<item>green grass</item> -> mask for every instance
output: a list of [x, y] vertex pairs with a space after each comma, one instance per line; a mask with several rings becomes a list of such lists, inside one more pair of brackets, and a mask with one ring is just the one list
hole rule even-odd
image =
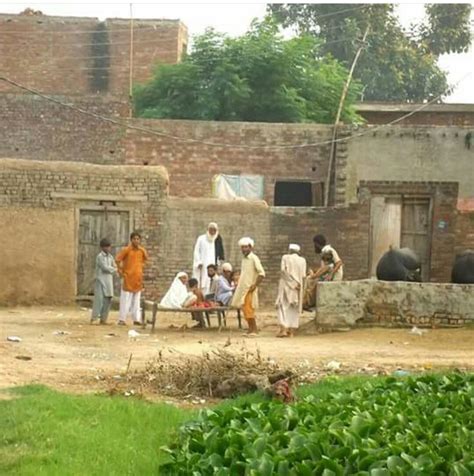
[[152, 404], [142, 401], [115, 397], [95, 396], [77, 396], [62, 394], [40, 386], [29, 386], [13, 390], [20, 398], [0, 401], [0, 475], [108, 475], [157, 474], [159, 465], [164, 461], [165, 456], [159, 449], [161, 445], [168, 443], [171, 433], [183, 422], [190, 419], [194, 413], [163, 404]]
[[[11, 389], [14, 398], [0, 401], [0, 475], [89, 475], [139, 475], [158, 474], [158, 467], [166, 460], [166, 455], [159, 450], [160, 446], [170, 444], [172, 436], [180, 424], [193, 418], [195, 412], [164, 404], [149, 403], [135, 399], [116, 397], [83, 395], [79, 396], [60, 393], [37, 385]], [[311, 394], [322, 398], [330, 393], [357, 387], [367, 381], [368, 377], [349, 377], [345, 378], [329, 378], [317, 384], [301, 387], [296, 391], [299, 396]], [[263, 395], [251, 394], [221, 403], [219, 407], [244, 404], [262, 401]]]

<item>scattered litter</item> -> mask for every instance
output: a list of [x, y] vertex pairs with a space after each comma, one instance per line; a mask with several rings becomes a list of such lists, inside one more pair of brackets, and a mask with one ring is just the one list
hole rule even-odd
[[420, 329], [415, 326], [410, 330], [410, 334], [418, 335], [421, 336], [428, 331]]
[[117, 334], [113, 333], [109, 333], [104, 336], [105, 338], [109, 338], [117, 336]]
[[121, 380], [122, 378], [122, 376], [120, 375], [115, 375], [114, 374], [113, 379], [117, 380]]
[[342, 364], [339, 362], [334, 360], [329, 362], [325, 365], [326, 369], [334, 371], [339, 370], [340, 370]]
[[392, 375], [396, 377], [404, 377], [410, 375], [410, 372], [406, 371], [407, 370], [398, 369], [393, 372]]
[[83, 311], [89, 312], [90, 310], [90, 309], [83, 307], [80, 308], [82, 312]]
[[62, 313], [60, 313], [55, 316], [57, 317], [62, 317], [65, 315]]
[[13, 342], [17, 342], [18, 343], [22, 341], [22, 339], [20, 337], [16, 336], [8, 336], [7, 339], [7, 341]]
[[54, 330], [53, 335], [57, 336], [61, 336], [70, 335], [70, 332], [66, 331], [58, 330], [59, 331], [55, 331]]
[[19, 360], [28, 361], [32, 360], [32, 357], [24, 355], [18, 355], [14, 357]]

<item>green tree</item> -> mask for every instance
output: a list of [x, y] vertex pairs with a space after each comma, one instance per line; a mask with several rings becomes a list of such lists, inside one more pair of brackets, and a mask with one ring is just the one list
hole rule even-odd
[[[248, 32], [239, 38], [229, 38], [210, 29], [196, 39], [191, 53], [179, 64], [158, 66], [151, 81], [135, 88], [134, 95], [135, 112], [142, 117], [231, 121], [293, 122], [313, 122], [330, 123], [334, 120], [343, 86], [348, 73], [347, 69], [329, 55], [321, 55], [319, 41], [309, 34], [286, 40], [279, 33], [279, 28], [274, 22], [266, 20], [262, 22], [253, 22]], [[353, 106], [360, 93], [360, 85], [356, 82], [351, 85], [342, 116], [342, 121], [353, 122], [359, 119]]]
[[267, 7], [277, 22], [285, 27], [296, 27], [301, 34], [310, 34], [322, 42], [321, 53], [330, 54], [348, 67], [351, 63], [365, 28], [370, 22], [370, 32], [365, 49], [357, 65], [354, 75], [363, 85], [362, 100], [401, 101], [420, 101], [434, 98], [448, 89], [446, 74], [439, 68], [437, 61], [440, 54], [466, 51], [470, 43], [469, 19], [471, 8], [469, 4], [429, 4], [425, 7], [428, 18], [427, 22], [413, 25], [408, 32], [404, 30], [395, 15], [393, 4], [271, 4]]

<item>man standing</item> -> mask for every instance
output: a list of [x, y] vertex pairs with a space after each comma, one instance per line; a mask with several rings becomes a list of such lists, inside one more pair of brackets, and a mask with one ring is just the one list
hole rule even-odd
[[248, 324], [247, 336], [256, 336], [258, 332], [256, 321], [256, 310], [258, 307], [258, 287], [265, 277], [265, 272], [259, 258], [253, 252], [254, 242], [251, 238], [245, 237], [238, 241], [243, 255], [240, 278], [232, 302], [233, 307], [242, 308], [244, 316]]
[[148, 259], [148, 255], [145, 249], [140, 245], [141, 241], [141, 235], [137, 232], [133, 232], [130, 236], [130, 244], [119, 252], [116, 257], [116, 261], [119, 274], [123, 278], [120, 299], [119, 325], [126, 325], [127, 314], [131, 314], [135, 325], [141, 325], [142, 321], [140, 310], [140, 304], [141, 292], [143, 288], [143, 269]]
[[[316, 254], [324, 256], [327, 261], [323, 261], [319, 267], [315, 270], [310, 269], [308, 276], [306, 290], [305, 290], [303, 306], [306, 310], [316, 305], [317, 284], [322, 278], [325, 281], [341, 281], [343, 278], [343, 262], [334, 248], [328, 244], [324, 235], [315, 235], [313, 238], [314, 249]], [[328, 273], [328, 263], [331, 263], [330, 270]]]
[[207, 272], [207, 266], [211, 264], [218, 265], [220, 261], [224, 261], [224, 250], [222, 237], [219, 235], [217, 223], [211, 222], [208, 226], [207, 233], [199, 236], [194, 247], [193, 270], [193, 277], [198, 280], [199, 286], [202, 290], [204, 294], [209, 294], [209, 287], [210, 281]]
[[100, 324], [105, 325], [107, 321], [112, 299], [114, 293], [113, 286], [113, 276], [117, 271], [113, 255], [111, 253], [111, 242], [105, 238], [100, 241], [101, 252], [96, 257], [94, 297], [91, 320], [91, 324], [98, 319], [100, 319]]
[[304, 283], [304, 279], [306, 275], [306, 260], [299, 255], [300, 250], [300, 246], [296, 244], [290, 244], [288, 254], [283, 255], [281, 262], [281, 272], [276, 302], [280, 331], [277, 337], [292, 337], [294, 334], [294, 330], [298, 328], [299, 324], [299, 316], [302, 311]]

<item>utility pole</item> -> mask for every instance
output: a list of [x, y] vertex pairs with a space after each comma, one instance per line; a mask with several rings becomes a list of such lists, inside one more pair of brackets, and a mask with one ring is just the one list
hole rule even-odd
[[[130, 48], [129, 71], [129, 98], [132, 102], [133, 86], [133, 65], [134, 43], [134, 35], [133, 12], [133, 5], [134, 4], [130, 3]], [[132, 111], [133, 107], [130, 107], [130, 117], [132, 117]]]
[[332, 133], [332, 137], [330, 150], [328, 170], [325, 187], [324, 206], [328, 207], [329, 199], [331, 176], [333, 165], [333, 159], [335, 152], [336, 143], [335, 142], [337, 135], [337, 130], [344, 103], [352, 78], [353, 73], [363, 48], [370, 29], [370, 22], [366, 28], [359, 47], [356, 53], [343, 89], [340, 100]]

